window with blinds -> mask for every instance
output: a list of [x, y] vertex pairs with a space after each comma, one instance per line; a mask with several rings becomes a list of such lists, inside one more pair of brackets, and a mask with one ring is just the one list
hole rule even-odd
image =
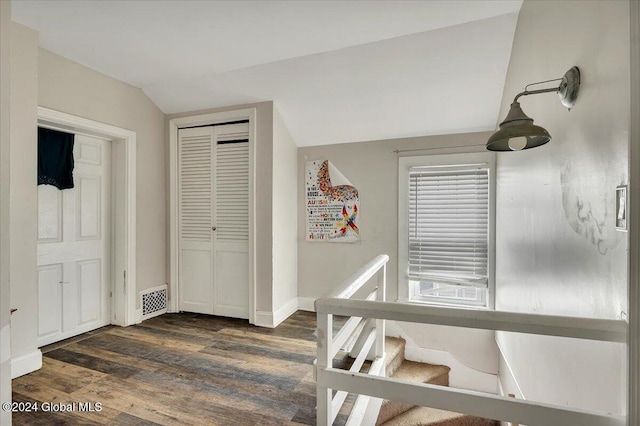
[[411, 288], [411, 299], [459, 304], [486, 305], [489, 271], [488, 263], [489, 243], [489, 168], [487, 164], [411, 167], [409, 171], [408, 194], [408, 277]]

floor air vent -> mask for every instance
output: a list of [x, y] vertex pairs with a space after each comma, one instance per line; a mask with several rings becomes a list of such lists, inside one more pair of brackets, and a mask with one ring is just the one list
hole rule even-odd
[[144, 320], [163, 314], [167, 312], [167, 285], [163, 285], [145, 290], [141, 293], [142, 320]]

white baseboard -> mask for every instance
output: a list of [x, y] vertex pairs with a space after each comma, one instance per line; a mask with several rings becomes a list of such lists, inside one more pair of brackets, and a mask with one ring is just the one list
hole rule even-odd
[[508, 393], [513, 393], [517, 399], [526, 399], [509, 363], [505, 356], [500, 344], [500, 340], [498, 338], [497, 340], [499, 359], [499, 373], [498, 375], [501, 395], [506, 397]]
[[10, 324], [6, 324], [0, 331], [0, 364], [4, 363], [10, 359], [10, 343], [11, 339]]
[[[500, 339], [496, 339], [498, 345], [499, 363], [498, 385], [499, 389], [499, 394], [502, 396], [507, 396], [511, 394], [515, 395], [515, 398], [525, 400], [525, 397], [509, 363], [505, 357], [502, 349], [500, 346]], [[501, 421], [501, 426], [513, 426], [513, 423]]]
[[298, 297], [298, 308], [299, 310], [311, 312], [315, 312], [315, 307], [314, 305], [316, 298], [310, 297]]
[[273, 319], [274, 327], [276, 327], [290, 316], [295, 313], [298, 309], [299, 304], [297, 296], [288, 302], [273, 313]]
[[35, 350], [23, 355], [15, 357], [11, 359], [11, 378], [14, 379], [37, 370], [42, 367], [42, 353], [39, 348]]
[[254, 325], [262, 327], [273, 328], [277, 327], [281, 323], [298, 310], [298, 298], [294, 298], [274, 312], [262, 311], [256, 311]]
[[263, 311], [256, 311], [254, 325], [261, 327], [274, 328], [273, 316], [273, 312]]

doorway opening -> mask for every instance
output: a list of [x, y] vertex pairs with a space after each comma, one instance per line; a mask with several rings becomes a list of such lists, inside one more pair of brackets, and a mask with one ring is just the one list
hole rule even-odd
[[[74, 245], [67, 245], [62, 249], [63, 253], [54, 256], [50, 265], [45, 265], [46, 261], [38, 262], [41, 275], [60, 287], [49, 292], [61, 298], [66, 285], [71, 286], [65, 297], [70, 297], [76, 301], [72, 313], [51, 311], [43, 313], [38, 309], [39, 315], [49, 315], [53, 318], [60, 314], [59, 322], [39, 337], [39, 346], [70, 337], [87, 331], [97, 324], [110, 324], [126, 326], [140, 322], [141, 312], [136, 305], [136, 133], [128, 130], [46, 108], [38, 107], [38, 126], [75, 134], [78, 142], [77, 157], [78, 163], [74, 178], [78, 182], [77, 193], [69, 210], [72, 217], [63, 218], [62, 198], [66, 195], [39, 190], [39, 197], [49, 197], [49, 207], [53, 212], [53, 230], [58, 225], [59, 230], [48, 236], [54, 244], [66, 232], [73, 235]], [[70, 263], [74, 259], [65, 253], [86, 249], [85, 244], [94, 244], [93, 249], [106, 251], [89, 259]], [[94, 278], [79, 286], [77, 277], [84, 275]], [[97, 290], [107, 299], [103, 300], [92, 296]], [[102, 259], [106, 259], [104, 272], [100, 271]], [[83, 290], [88, 306], [82, 306]], [[57, 251], [52, 244], [44, 250]], [[74, 323], [64, 329], [65, 314], [67, 323]], [[70, 276], [76, 282], [72, 285], [66, 276]], [[101, 208], [106, 201], [109, 205], [108, 209]], [[51, 253], [41, 253], [39, 240], [39, 256]], [[97, 236], [104, 237], [99, 244]], [[62, 275], [64, 265], [68, 271]], [[97, 311], [101, 318], [95, 318]], [[103, 286], [100, 280], [106, 280]], [[104, 220], [105, 226], [99, 224]]]

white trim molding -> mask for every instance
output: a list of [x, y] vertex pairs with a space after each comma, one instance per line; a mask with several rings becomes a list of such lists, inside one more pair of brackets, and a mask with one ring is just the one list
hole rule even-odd
[[10, 360], [11, 356], [10, 352], [11, 342], [11, 328], [9, 323], [0, 329], [0, 364]]
[[294, 298], [273, 312], [263, 311], [256, 311], [255, 320], [254, 325], [261, 327], [272, 328], [276, 327], [298, 310], [298, 298]]
[[255, 319], [253, 324], [259, 327], [271, 328], [275, 328], [274, 323], [274, 316], [272, 312], [264, 311], [256, 311], [255, 315]]
[[311, 312], [315, 312], [315, 307], [314, 305], [317, 298], [313, 297], [298, 297], [298, 309], [304, 311]]
[[499, 371], [498, 376], [499, 394], [506, 397], [508, 393], [514, 393], [515, 397], [521, 399], [526, 399], [519, 383], [515, 375], [511, 366], [503, 353], [502, 348], [497, 340], [499, 360]]
[[169, 121], [169, 220], [170, 224], [169, 233], [170, 256], [169, 265], [169, 312], [178, 312], [179, 308], [178, 299], [178, 266], [179, 262], [178, 237], [178, 190], [177, 186], [178, 168], [178, 129], [186, 127], [203, 126], [242, 120], [249, 120], [249, 240], [249, 322], [256, 325], [260, 322], [268, 322], [264, 316], [265, 312], [261, 312], [259, 321], [256, 309], [256, 279], [255, 275], [256, 255], [255, 232], [255, 156], [257, 116], [255, 107], [237, 110], [174, 118]]
[[630, 187], [629, 221], [628, 280], [628, 301], [629, 305], [628, 322], [628, 386], [627, 425], [632, 426], [640, 424], [640, 198], [639, 194], [640, 184], [640, 2], [636, 0], [630, 0], [630, 44], [631, 48], [630, 57], [630, 72], [631, 80], [629, 146], [629, 165]]
[[[524, 400], [526, 400], [519, 384], [512, 370], [501, 349], [499, 351], [499, 363], [498, 386], [498, 395]], [[517, 426], [517, 424], [511, 422], [501, 421], [501, 426]]]
[[409, 233], [408, 224], [409, 199], [402, 194], [408, 194], [410, 168], [417, 166], [438, 166], [486, 163], [489, 168], [489, 226], [488, 249], [488, 282], [486, 308], [495, 309], [495, 213], [496, 187], [495, 183], [496, 157], [494, 152], [467, 153], [430, 155], [426, 156], [406, 156], [398, 158], [398, 266], [397, 287], [398, 302], [409, 303], [407, 302], [429, 304], [429, 301], [422, 301], [412, 300], [409, 288], [408, 269], [409, 250], [408, 237]]
[[292, 315], [297, 311], [299, 306], [298, 301], [298, 297], [292, 299], [274, 312], [273, 315], [273, 319], [274, 327], [277, 327], [281, 323]]
[[125, 142], [124, 157], [125, 190], [123, 194], [117, 194], [125, 203], [125, 217], [122, 221], [125, 225], [123, 240], [124, 247], [115, 246], [115, 251], [124, 250], [122, 257], [125, 263], [122, 267], [125, 273], [122, 282], [125, 296], [124, 300], [115, 299], [113, 309], [120, 313], [113, 323], [122, 326], [127, 326], [140, 322], [140, 315], [136, 307], [136, 295], [137, 291], [136, 278], [136, 195], [137, 175], [136, 169], [137, 137], [135, 132], [103, 123], [42, 107], [38, 107], [38, 125], [44, 127], [102, 138], [113, 141], [117, 140]]
[[11, 378], [14, 379], [40, 369], [42, 366], [42, 353], [39, 348], [37, 349], [22, 355], [15, 357], [11, 358]]

